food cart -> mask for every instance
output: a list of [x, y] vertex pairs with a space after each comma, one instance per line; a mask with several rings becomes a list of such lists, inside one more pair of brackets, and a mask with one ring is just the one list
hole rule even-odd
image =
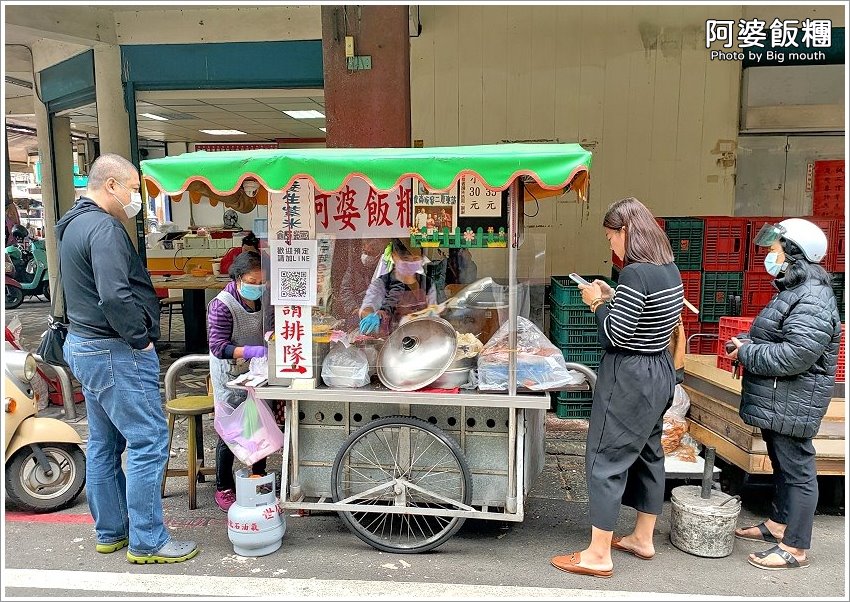
[[[529, 327], [529, 281], [545, 281], [545, 238], [524, 232], [524, 205], [570, 191], [586, 202], [591, 154], [577, 144], [506, 144], [502, 145], [417, 149], [334, 149], [198, 152], [141, 162], [147, 194], [180, 194], [191, 185], [223, 197], [237, 193], [245, 181], [256, 181], [268, 199], [269, 267], [266, 329], [270, 334], [267, 378], [255, 390], [259, 398], [286, 401], [280, 504], [284, 509], [337, 511], [355, 535], [379, 550], [400, 553], [424, 552], [446, 542], [467, 518], [521, 522], [524, 517], [524, 498], [544, 464], [544, 416], [551, 403], [547, 389], [534, 379], [523, 355], [532, 336], [537, 346], [543, 326]], [[347, 277], [367, 274], [372, 282], [402, 260], [393, 254], [398, 240], [422, 253], [416, 282], [440, 282], [425, 307], [395, 322], [382, 313], [381, 332], [371, 338], [358, 332], [358, 295], [342, 289]], [[485, 386], [483, 372], [466, 372], [467, 381], [446, 379], [459, 358], [458, 335], [474, 338], [486, 349], [501, 340], [503, 387]], [[328, 379], [329, 359], [351, 346], [368, 358], [369, 376], [364, 384], [338, 371]], [[440, 265], [465, 250], [477, 259], [477, 277], [450, 283]], [[580, 364], [566, 364], [578, 382], [558, 385], [557, 390], [586, 390], [595, 384], [595, 372]], [[367, 241], [390, 241], [374, 269], [367, 262]], [[354, 311], [338, 309], [355, 298]]]

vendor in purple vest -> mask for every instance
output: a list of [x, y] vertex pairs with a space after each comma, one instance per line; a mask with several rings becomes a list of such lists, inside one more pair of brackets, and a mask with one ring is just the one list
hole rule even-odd
[[[230, 283], [208, 305], [207, 324], [210, 353], [210, 373], [213, 390], [215, 415], [218, 419], [222, 414], [227, 415], [247, 399], [247, 391], [228, 387], [227, 382], [248, 371], [250, 359], [267, 356], [267, 350], [263, 336], [263, 321], [262, 300], [265, 287], [261, 256], [254, 252], [243, 252], [236, 257], [229, 269]], [[235, 484], [233, 472], [234, 454], [220, 438], [216, 450], [216, 503], [225, 513], [235, 501]], [[251, 467], [253, 474], [265, 474], [266, 460], [262, 459]]]

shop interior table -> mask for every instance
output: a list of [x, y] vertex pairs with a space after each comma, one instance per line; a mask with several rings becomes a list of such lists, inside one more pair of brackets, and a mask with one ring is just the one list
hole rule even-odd
[[151, 276], [154, 288], [181, 289], [183, 292], [183, 300], [182, 313], [184, 322], [186, 353], [208, 353], [208, 345], [206, 327], [206, 311], [205, 290], [223, 290], [230, 280], [226, 277], [207, 276], [201, 277], [183, 274], [169, 276], [165, 275]]

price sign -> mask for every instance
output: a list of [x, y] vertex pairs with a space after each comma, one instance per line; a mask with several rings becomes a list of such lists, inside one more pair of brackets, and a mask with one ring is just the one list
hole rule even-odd
[[487, 189], [476, 177], [468, 175], [462, 178], [461, 184], [459, 217], [501, 217], [502, 213], [501, 193]]

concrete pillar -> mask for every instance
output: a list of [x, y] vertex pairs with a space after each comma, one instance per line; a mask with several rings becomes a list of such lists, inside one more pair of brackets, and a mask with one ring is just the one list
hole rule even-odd
[[[328, 147], [411, 147], [410, 87], [410, 52], [408, 19], [409, 7], [372, 5], [360, 6], [341, 6], [325, 5], [321, 8], [322, 22], [324, 85]], [[349, 70], [345, 53], [345, 35], [354, 36], [356, 55], [370, 55], [372, 66], [370, 70]]]
[[[94, 47], [94, 64], [96, 95], [98, 134], [100, 153], [114, 153], [131, 160], [129, 116], [125, 106], [122, 79], [120, 47], [116, 45], [101, 44]], [[138, 247], [136, 219], [123, 222], [134, 246]]]
[[[326, 143], [328, 147], [411, 147], [410, 57], [408, 18], [409, 6], [338, 6], [326, 5], [321, 7], [324, 86], [326, 117]], [[337, 283], [342, 279], [346, 265], [360, 255], [359, 241], [341, 240], [336, 243], [331, 279]], [[371, 70], [349, 70], [345, 53], [345, 35], [354, 36], [355, 54], [371, 56]]]
[[[182, 200], [178, 202], [172, 202], [171, 207], [171, 214], [172, 222], [180, 228], [183, 229], [187, 228], [190, 224], [191, 219], [192, 205], [187, 193], [184, 193]], [[166, 156], [172, 156], [179, 155], [188, 152], [188, 144], [184, 142], [170, 142], [166, 144]]]
[[120, 48], [116, 45], [99, 45], [94, 47], [94, 63], [97, 111], [98, 135], [101, 153], [114, 153], [130, 159], [130, 149], [129, 117], [124, 102], [124, 91], [121, 76], [121, 63]]
[[[45, 105], [34, 97], [34, 107], [41, 165], [41, 187], [44, 210], [45, 229], [44, 233], [51, 293], [57, 294], [55, 282], [58, 271], [58, 258], [54, 227], [59, 218], [72, 206], [75, 200], [75, 190], [73, 184], [73, 152], [70, 135], [70, 119], [66, 117], [53, 117], [51, 126]], [[54, 166], [58, 180], [54, 180]], [[47, 135], [52, 128], [52, 138]]]

